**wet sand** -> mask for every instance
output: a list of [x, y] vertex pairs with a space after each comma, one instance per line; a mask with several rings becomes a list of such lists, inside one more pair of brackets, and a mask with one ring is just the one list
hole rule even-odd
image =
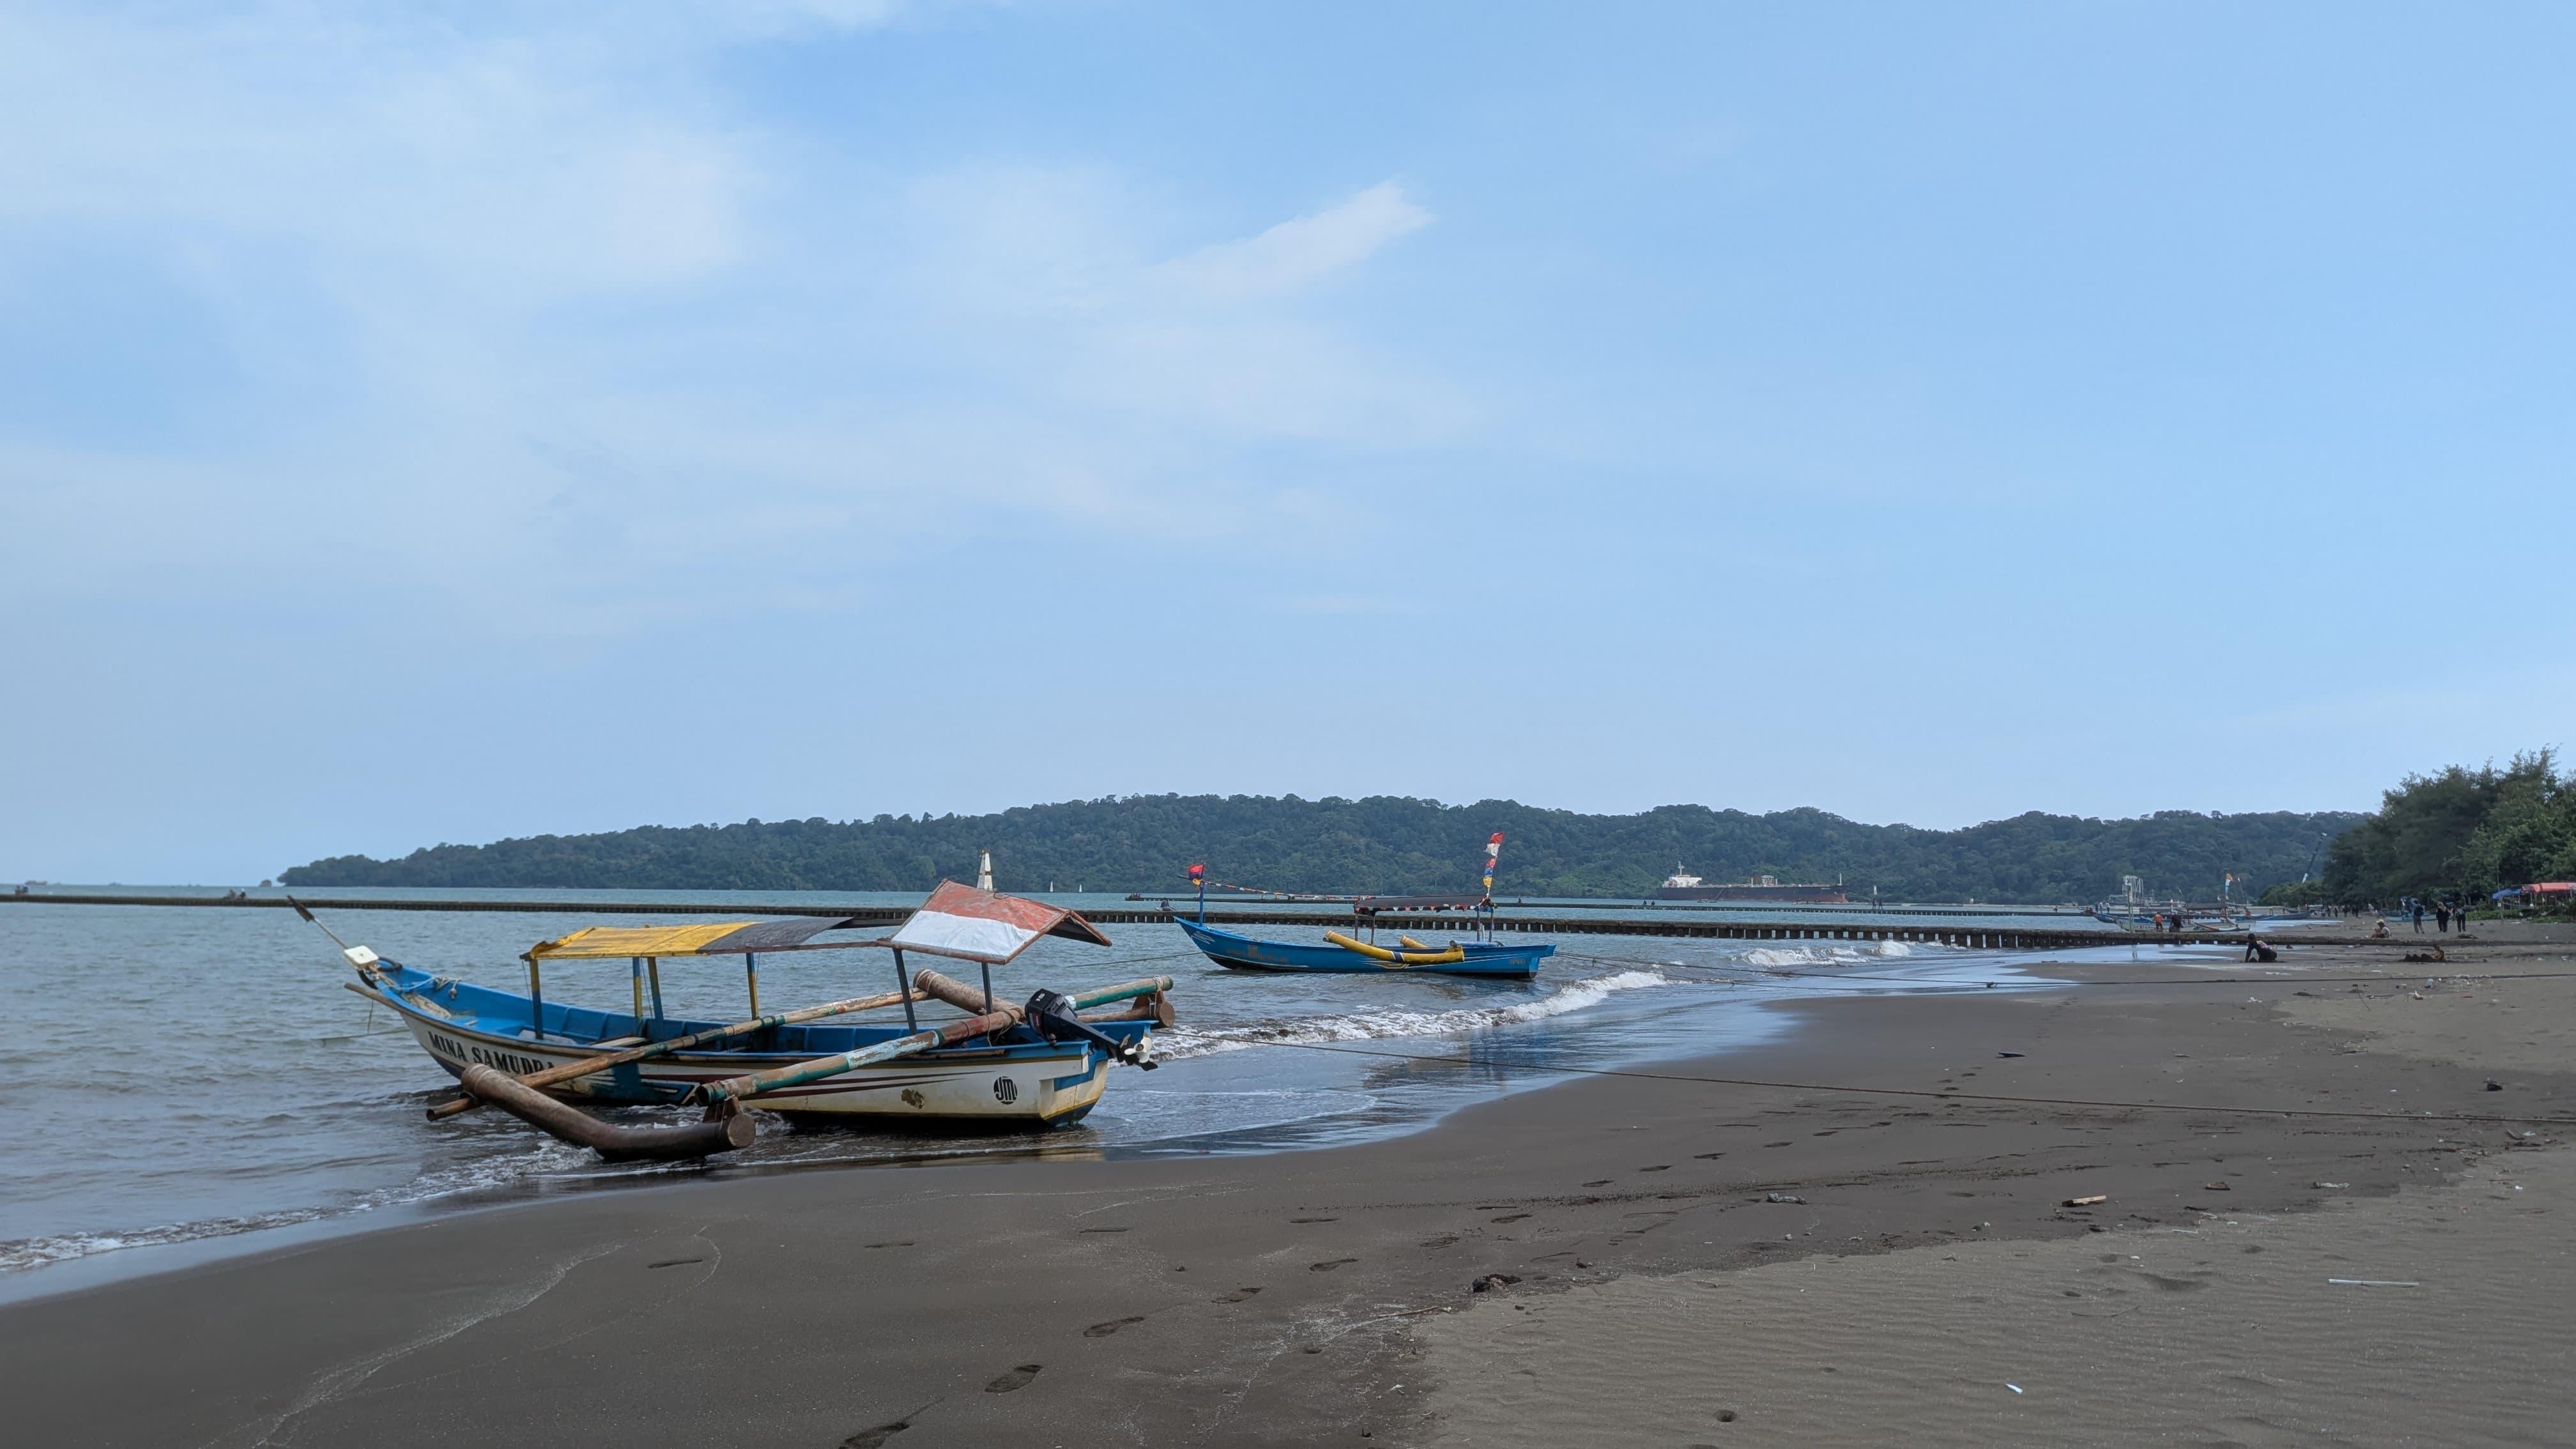
[[[1802, 1029], [1771, 1047], [1511, 1096], [1393, 1142], [1263, 1158], [1022, 1162], [802, 1174], [593, 1195], [449, 1217], [0, 1309], [0, 1390], [26, 1443], [136, 1445], [572, 1443], [834, 1445], [1302, 1443], [2543, 1442], [2576, 1411], [2563, 1354], [2576, 1314], [2557, 1211], [2576, 1182], [2549, 1117], [2576, 1119], [2576, 1077], [2554, 1070], [2576, 982], [2532, 979], [2435, 988], [2383, 946], [2295, 951], [2277, 968], [2066, 967], [2071, 981], [2177, 977], [2183, 983], [1799, 1004]], [[2576, 971], [2564, 941], [2455, 944], [2445, 973]], [[2174, 1111], [1983, 1100], [1997, 1095], [2258, 1110]], [[1883, 1088], [1902, 1096], [1720, 1084], [1713, 1077]], [[2427, 1283], [2410, 1289], [2328, 1286], [2322, 1276]]]

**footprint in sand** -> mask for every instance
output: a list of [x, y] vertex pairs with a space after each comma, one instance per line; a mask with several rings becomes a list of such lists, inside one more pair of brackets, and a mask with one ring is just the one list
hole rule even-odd
[[1502, 1224], [1520, 1221], [1533, 1215], [1527, 1213], [1511, 1213], [1491, 1219], [1493, 1223]]
[[879, 1449], [891, 1438], [909, 1428], [909, 1421], [896, 1421], [859, 1431], [842, 1441], [838, 1449]]
[[906, 1248], [916, 1245], [911, 1241], [894, 1241], [871, 1243], [864, 1246], [869, 1249]]
[[984, 1388], [984, 1392], [997, 1394], [1013, 1392], [1025, 1387], [1042, 1371], [1042, 1365], [1032, 1363], [1019, 1365], [990, 1381]]
[[1089, 1227], [1081, 1229], [1080, 1232], [1090, 1234], [1122, 1234], [1130, 1230], [1128, 1227]]
[[1712, 1160], [1720, 1158], [1727, 1154], [1721, 1151], [1704, 1153], [1695, 1155], [1696, 1160]]
[[1233, 1293], [1216, 1297], [1210, 1301], [1221, 1304], [1239, 1303], [1263, 1290], [1258, 1286], [1238, 1288]]
[[1588, 1181], [1581, 1185], [1587, 1188], [1591, 1188], [1608, 1185], [1615, 1180], [1612, 1179], [1600, 1179], [1602, 1180]]
[[1778, 1141], [1764, 1144], [1764, 1146], [1772, 1148], [1782, 1147], [1793, 1145], [1791, 1141]]
[[1309, 1224], [1328, 1223], [1338, 1221], [1338, 1217], [1301, 1217], [1288, 1220], [1293, 1224]]
[[1442, 1248], [1453, 1245], [1461, 1240], [1458, 1234], [1443, 1234], [1430, 1239], [1423, 1240], [1420, 1246], [1426, 1248]]
[[1327, 1260], [1311, 1264], [1310, 1271], [1319, 1272], [1330, 1272], [1342, 1266], [1359, 1261], [1355, 1258], [1340, 1258], [1342, 1259]]
[[1126, 1327], [1141, 1323], [1146, 1320], [1141, 1316], [1133, 1316], [1094, 1324], [1083, 1330], [1083, 1336], [1093, 1338], [1107, 1337]]
[[656, 1261], [648, 1264], [648, 1269], [656, 1269], [701, 1263], [707, 1260], [703, 1257], [684, 1258]]
[[1669, 1170], [1670, 1164], [1637, 1167], [1637, 1172], [1659, 1172]]

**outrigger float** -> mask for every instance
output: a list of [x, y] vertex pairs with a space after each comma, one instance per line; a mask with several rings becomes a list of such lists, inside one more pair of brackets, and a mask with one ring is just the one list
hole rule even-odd
[[[956, 1126], [1058, 1127], [1079, 1121], [1101, 1098], [1113, 1062], [1151, 1070], [1150, 1030], [1171, 1023], [1170, 977], [1148, 978], [1069, 995], [1041, 989], [1020, 1005], [995, 1001], [990, 973], [1048, 935], [1108, 946], [1110, 940], [1076, 912], [945, 881], [894, 934], [871, 939], [826, 939], [858, 923], [820, 917], [663, 927], [590, 927], [529, 949], [526, 994], [487, 988], [399, 965], [362, 946], [342, 948], [361, 980], [348, 988], [396, 1011], [426, 1052], [460, 1082], [461, 1094], [428, 1109], [433, 1120], [489, 1104], [611, 1160], [696, 1158], [750, 1146], [756, 1131], [746, 1106], [811, 1120], [928, 1122]], [[891, 952], [896, 990], [762, 1015], [757, 971], [761, 955], [832, 949], [882, 949]], [[668, 1018], [661, 1008], [660, 962], [668, 958], [742, 955], [752, 1016], [734, 1023]], [[545, 1001], [541, 970], [546, 961], [622, 958], [629, 960], [634, 999], [627, 1014]], [[620, 1127], [579, 1110], [580, 1105], [702, 1105], [703, 1121], [671, 1127]], [[982, 988], [925, 968], [906, 976], [906, 951], [978, 963]], [[904, 1024], [831, 1023], [829, 1018], [900, 1005]], [[917, 1006], [934, 999], [970, 1014], [925, 1026]]]
[[[1396, 895], [1299, 898], [1347, 900], [1353, 905], [1353, 933], [1327, 929], [1324, 944], [1263, 940], [1207, 925], [1205, 866], [1194, 864], [1187, 869], [1198, 896], [1197, 921], [1175, 917], [1175, 921], [1202, 952], [1219, 965], [1233, 970], [1273, 972], [1380, 973], [1405, 971], [1522, 980], [1532, 978], [1557, 947], [1549, 942], [1502, 942], [1494, 924], [1493, 880], [1504, 835], [1497, 831], [1486, 844], [1481, 895]], [[1472, 938], [1435, 946], [1401, 934], [1392, 948], [1376, 942], [1377, 917], [1383, 913], [1407, 916], [1451, 910], [1467, 912]], [[1253, 895], [1278, 894], [1240, 886], [1224, 887]]]

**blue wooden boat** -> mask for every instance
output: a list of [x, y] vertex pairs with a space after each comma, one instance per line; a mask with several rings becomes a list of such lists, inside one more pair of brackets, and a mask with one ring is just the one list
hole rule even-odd
[[[813, 1119], [1052, 1127], [1078, 1122], [1099, 1101], [1113, 1062], [1151, 1069], [1150, 1030], [1171, 1020], [1165, 976], [1065, 995], [1041, 989], [1023, 1005], [996, 1000], [989, 972], [1048, 935], [1109, 945], [1091, 923], [1062, 908], [945, 882], [891, 937], [853, 938], [859, 919], [814, 918], [655, 927], [590, 927], [530, 948], [525, 993], [485, 987], [404, 966], [361, 946], [342, 949], [360, 979], [350, 988], [394, 1010], [432, 1060], [458, 1079], [462, 1094], [429, 1110], [433, 1121], [485, 1102], [612, 1159], [697, 1157], [750, 1145], [755, 1132], [745, 1107]], [[880, 949], [892, 956], [895, 991], [764, 1015], [759, 1001], [759, 957], [781, 952]], [[661, 961], [741, 954], [751, 1016], [732, 1023], [671, 1018], [662, 1010]], [[550, 961], [623, 959], [630, 963], [631, 1009], [623, 1012], [546, 1001], [539, 968]], [[565, 1104], [704, 1106], [701, 1124], [658, 1129], [607, 1125]], [[982, 989], [926, 969], [906, 974], [906, 950], [973, 962], [983, 967]], [[848, 1023], [849, 1013], [900, 1006], [902, 1023]], [[968, 1015], [925, 1023], [916, 1007], [936, 999]], [[1122, 1012], [1086, 1014], [1086, 1008], [1124, 1003]]]
[[[1509, 943], [1476, 941], [1454, 942], [1429, 950], [1393, 950], [1391, 960], [1331, 943], [1299, 943], [1257, 939], [1184, 918], [1175, 921], [1202, 952], [1222, 967], [1247, 971], [1349, 973], [1373, 974], [1406, 972], [1529, 980], [1557, 947], [1551, 942]], [[1457, 959], [1442, 959], [1455, 950]]]
[[[749, 1102], [765, 1111], [818, 1120], [876, 1119], [967, 1125], [1065, 1126], [1080, 1121], [1100, 1099], [1113, 1054], [1087, 1039], [1049, 1040], [1024, 1022], [970, 1042], [922, 1050], [759, 1094]], [[379, 960], [367, 994], [395, 1010], [425, 1052], [454, 1076], [477, 1064], [521, 1079], [598, 1060], [636, 1046], [725, 1031], [730, 1023], [629, 1013], [549, 1002]], [[548, 1083], [541, 1089], [563, 1100], [593, 1106], [680, 1104], [702, 1086], [900, 1042], [920, 1029], [899, 1019], [890, 1023], [781, 1024]], [[1142, 1055], [1153, 1020], [1098, 1021], [1093, 1029]]]
[[[1496, 831], [1484, 847], [1481, 895], [1389, 895], [1299, 898], [1345, 900], [1352, 904], [1354, 928], [1368, 931], [1369, 941], [1329, 929], [1322, 944], [1262, 940], [1213, 927], [1206, 922], [1205, 865], [1189, 865], [1187, 875], [1198, 894], [1197, 920], [1175, 919], [1199, 949], [1219, 965], [1235, 970], [1351, 974], [1417, 972], [1504, 979], [1531, 979], [1557, 947], [1548, 942], [1503, 943], [1493, 937], [1493, 885], [1504, 834]], [[1467, 912], [1478, 924], [1479, 938], [1437, 946], [1400, 936], [1396, 948], [1375, 942], [1377, 917], [1385, 914], [1402, 918], [1452, 910]], [[1235, 891], [1270, 897], [1283, 894], [1232, 885]]]

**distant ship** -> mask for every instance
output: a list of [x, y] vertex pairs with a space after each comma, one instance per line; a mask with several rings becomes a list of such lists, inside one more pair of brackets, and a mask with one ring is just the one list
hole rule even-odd
[[1654, 900], [1761, 901], [1837, 904], [1847, 902], [1844, 887], [1838, 884], [1783, 884], [1771, 875], [1755, 875], [1745, 882], [1709, 885], [1677, 864], [1676, 870], [1654, 894]]

